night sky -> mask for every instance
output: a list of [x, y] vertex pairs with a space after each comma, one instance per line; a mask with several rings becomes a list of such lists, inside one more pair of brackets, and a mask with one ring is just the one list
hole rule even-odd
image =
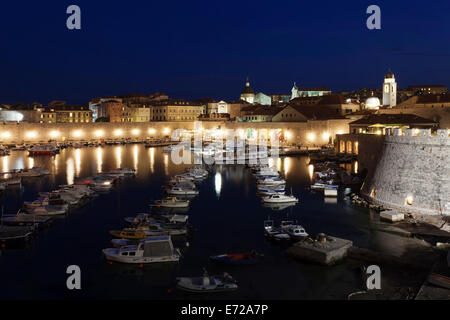
[[[59, 99], [75, 104], [85, 103], [94, 97], [135, 93], [165, 92], [171, 97], [190, 99], [209, 97], [236, 101], [248, 75], [255, 92], [274, 93], [289, 93], [294, 81], [300, 86], [329, 86], [333, 91], [357, 89], [363, 87], [381, 87], [384, 74], [391, 70], [395, 73], [400, 89], [412, 84], [450, 84], [450, 0], [416, 1], [193, 1], [78, 1], [20, 1], [2, 0], [0, 6], [0, 103], [30, 102], [37, 101], [45, 104], [52, 100]], [[382, 29], [374, 31], [366, 29], [366, 8], [374, 3], [381, 7]], [[81, 30], [71, 31], [66, 28], [66, 8], [73, 3], [81, 7]]]

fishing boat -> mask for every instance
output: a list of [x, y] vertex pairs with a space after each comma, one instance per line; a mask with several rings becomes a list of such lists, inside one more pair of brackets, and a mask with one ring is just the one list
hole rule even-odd
[[279, 241], [286, 241], [291, 239], [290, 235], [288, 234], [283, 230], [279, 227], [277, 229], [274, 225], [274, 224], [273, 220], [268, 220], [264, 221], [264, 232], [267, 237], [272, 240]]
[[186, 291], [190, 292], [199, 293], [224, 292], [237, 290], [238, 288], [237, 282], [227, 273], [220, 275], [215, 275], [209, 276], [206, 271], [202, 277], [179, 277], [176, 279], [177, 283], [177, 288]]
[[211, 260], [217, 263], [230, 264], [235, 265], [239, 265], [254, 264], [258, 262], [261, 255], [256, 253], [257, 252], [249, 252], [251, 253], [231, 254], [225, 254], [210, 256], [210, 260]]
[[136, 228], [126, 228], [122, 230], [111, 230], [110, 233], [113, 237], [120, 238], [136, 240], [144, 239], [148, 237], [143, 231], [135, 229]]
[[179, 199], [175, 197], [167, 197], [161, 200], [156, 200], [154, 205], [162, 207], [175, 208], [182, 208], [189, 207], [189, 200], [185, 200]]
[[103, 252], [107, 260], [125, 263], [138, 264], [145, 263], [168, 262], [174, 262], [179, 261], [181, 254], [178, 249], [174, 249], [170, 236], [161, 236], [157, 237], [149, 237], [139, 242], [139, 245], [132, 245], [119, 248], [112, 248], [104, 249]]
[[57, 152], [57, 147], [56, 147], [53, 145], [45, 144], [47, 145], [35, 145], [31, 146], [28, 150], [30, 156], [49, 155], [55, 155]]
[[167, 193], [173, 195], [197, 195], [199, 194], [198, 190], [185, 188], [183, 187], [175, 186], [167, 190]]
[[299, 199], [291, 195], [279, 194], [275, 194], [277, 195], [272, 195], [265, 197], [262, 198], [262, 202], [265, 203], [297, 203]]
[[300, 240], [308, 237], [309, 235], [301, 225], [293, 224], [289, 224], [291, 225], [283, 226], [281, 227], [283, 231], [289, 235], [293, 240]]
[[338, 185], [333, 185], [322, 183], [317, 182], [310, 186], [311, 190], [317, 190], [322, 191], [326, 189], [333, 189], [338, 190]]

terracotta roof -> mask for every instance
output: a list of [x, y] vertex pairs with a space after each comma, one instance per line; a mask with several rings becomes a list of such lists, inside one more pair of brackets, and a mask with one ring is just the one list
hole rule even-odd
[[289, 105], [295, 110], [300, 113], [308, 119], [311, 120], [317, 120], [340, 119], [345, 119], [345, 117], [333, 110], [327, 107], [314, 105], [316, 106], [305, 106]]

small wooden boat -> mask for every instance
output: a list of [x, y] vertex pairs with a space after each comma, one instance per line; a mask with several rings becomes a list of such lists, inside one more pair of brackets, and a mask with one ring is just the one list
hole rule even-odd
[[138, 240], [147, 238], [147, 235], [142, 231], [137, 230], [134, 228], [126, 228], [122, 230], [111, 230], [110, 233], [113, 237], [119, 238], [130, 239]]
[[261, 255], [254, 252], [249, 252], [251, 253], [233, 254], [225, 254], [210, 256], [210, 259], [215, 262], [219, 263], [237, 265], [254, 264], [258, 262]]
[[227, 273], [225, 273], [222, 275], [216, 275], [210, 276], [205, 272], [204, 277], [179, 277], [176, 279], [177, 283], [177, 288], [186, 291], [196, 293], [201, 293], [224, 292], [237, 290], [238, 286], [236, 281]]
[[434, 285], [448, 289], [450, 289], [450, 278], [442, 275], [436, 274], [432, 273], [434, 274], [429, 275], [428, 280], [428, 282]]

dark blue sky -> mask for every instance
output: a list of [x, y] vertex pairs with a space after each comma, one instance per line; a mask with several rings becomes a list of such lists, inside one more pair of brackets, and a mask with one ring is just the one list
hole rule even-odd
[[[390, 69], [394, 72], [400, 87], [425, 83], [450, 85], [450, 0], [416, 1], [180, 1], [21, 1], [3, 0], [0, 5], [0, 103], [6, 103], [38, 101], [45, 104], [54, 99], [62, 99], [72, 103], [83, 103], [95, 96], [163, 91], [173, 97], [192, 99], [206, 97], [221, 99], [237, 99], [246, 76], [250, 77], [253, 89], [267, 93], [288, 93], [294, 81], [300, 86], [328, 86], [334, 91], [364, 87], [380, 87], [384, 74]], [[82, 30], [70, 32], [66, 27], [66, 7], [71, 4], [80, 5], [82, 13]], [[366, 8], [372, 4], [380, 5], [382, 13], [382, 30], [372, 32], [366, 28]]]

